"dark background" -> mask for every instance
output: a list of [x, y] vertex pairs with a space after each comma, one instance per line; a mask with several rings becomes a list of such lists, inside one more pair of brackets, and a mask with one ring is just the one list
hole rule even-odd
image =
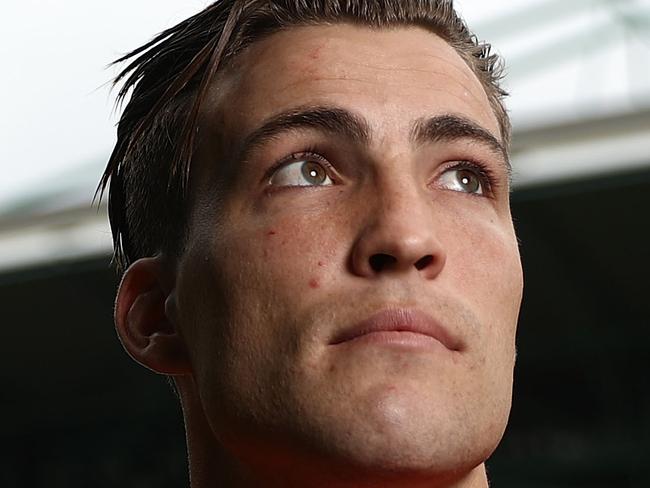
[[[650, 170], [517, 190], [513, 195], [513, 211], [520, 240], [526, 283], [518, 336], [518, 357], [512, 418], [502, 444], [487, 465], [492, 487], [561, 488], [650, 487], [650, 353], [650, 323], [648, 316], [650, 230], [647, 214], [650, 207]], [[0, 458], [0, 487], [175, 487], [188, 485], [183, 427], [179, 405], [166, 381], [132, 362], [121, 348], [112, 326], [112, 307], [117, 281], [105, 258], [25, 270], [0, 275], [0, 306], [2, 310], [2, 353], [0, 357], [2, 440]]]

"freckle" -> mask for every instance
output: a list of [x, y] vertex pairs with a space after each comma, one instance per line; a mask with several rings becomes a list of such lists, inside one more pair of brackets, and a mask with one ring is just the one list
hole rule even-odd
[[319, 288], [320, 284], [319, 283], [316, 279], [311, 279], [309, 283], [309, 286], [313, 289]]
[[323, 47], [321, 46], [319, 46], [310, 53], [310, 58], [315, 59], [315, 60], [320, 58], [320, 55]]
[[268, 232], [268, 236], [273, 236], [277, 234], [277, 232], [273, 230], [269, 230]]

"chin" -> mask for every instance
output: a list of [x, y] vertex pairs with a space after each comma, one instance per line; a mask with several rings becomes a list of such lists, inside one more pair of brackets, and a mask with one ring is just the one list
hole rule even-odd
[[[455, 442], [450, 442], [445, 431], [439, 436], [427, 436], [418, 431], [417, 436], [408, 436], [412, 430], [405, 429], [392, 436], [389, 432], [374, 436], [361, 436], [355, 439], [351, 437], [335, 447], [336, 455], [329, 458], [331, 462], [328, 470], [338, 474], [341, 480], [346, 480], [339, 486], [380, 486], [385, 487], [410, 486], [447, 486], [469, 475], [485, 462], [497, 445], [498, 440], [486, 441], [459, 435], [454, 438]], [[338, 486], [330, 481], [325, 486]], [[441, 437], [447, 437], [446, 442]], [[433, 484], [433, 479], [439, 483]], [[320, 459], [327, 459], [326, 455]]]
[[318, 426], [314, 430], [320, 433], [313, 439], [323, 457], [332, 459], [334, 465], [343, 466], [345, 472], [373, 474], [386, 479], [395, 477], [401, 479], [411, 478], [434, 479], [461, 477], [482, 464], [496, 448], [504, 432], [509, 409], [507, 405], [494, 402], [498, 409], [490, 408], [490, 412], [469, 407], [465, 404], [445, 398], [424, 395], [420, 392], [407, 389], [398, 392], [392, 391], [375, 394], [371, 403], [352, 409], [345, 409], [346, 415], [330, 416], [324, 415], [317, 419]]

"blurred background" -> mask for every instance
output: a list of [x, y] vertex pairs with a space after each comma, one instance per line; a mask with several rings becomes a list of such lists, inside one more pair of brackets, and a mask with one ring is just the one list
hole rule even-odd
[[[499, 488], [650, 487], [650, 321], [648, 317], [650, 174], [650, 0], [457, 0], [456, 5], [480, 38], [489, 40], [507, 60], [509, 103], [514, 127], [513, 164], [515, 170], [512, 203], [527, 281], [518, 337], [518, 359], [513, 409], [506, 437], [488, 465], [492, 485]], [[6, 0], [2, 3], [0, 106], [0, 303], [3, 344], [0, 365], [0, 487], [187, 486], [184, 437], [178, 402], [164, 380], [133, 363], [122, 350], [112, 327], [112, 306], [117, 282], [109, 265], [110, 239], [105, 204], [91, 206], [92, 196], [115, 139], [113, 98], [107, 83], [117, 71], [106, 64], [206, 5], [209, 1], [86, 1]]]

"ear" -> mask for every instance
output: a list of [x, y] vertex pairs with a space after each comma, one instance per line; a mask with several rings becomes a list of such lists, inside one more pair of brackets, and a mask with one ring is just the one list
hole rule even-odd
[[125, 349], [134, 360], [157, 373], [172, 375], [182, 375], [192, 373], [186, 346], [176, 326], [166, 312], [166, 302], [171, 298], [174, 286], [174, 281], [161, 256], [139, 259], [133, 263], [124, 274], [117, 295], [115, 311], [115, 321], [117, 332]]

